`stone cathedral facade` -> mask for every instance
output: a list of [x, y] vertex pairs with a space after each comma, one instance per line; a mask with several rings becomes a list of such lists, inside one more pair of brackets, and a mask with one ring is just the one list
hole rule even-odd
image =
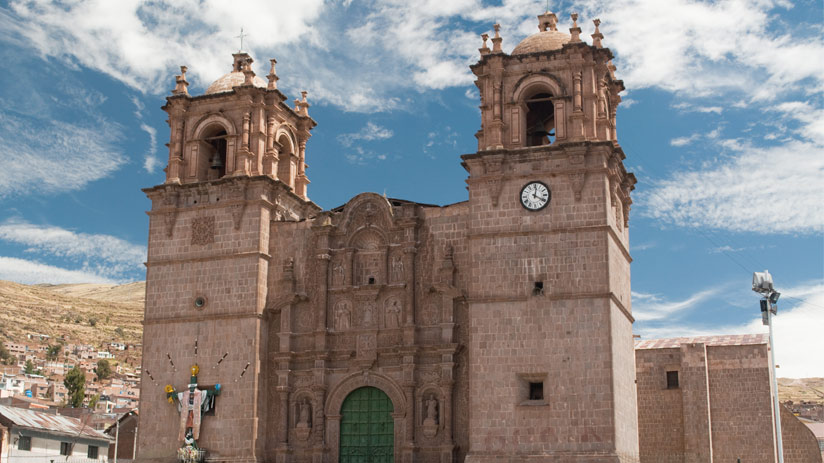
[[[144, 190], [151, 201], [138, 458], [144, 461], [174, 461], [184, 428], [192, 430], [208, 460], [240, 462], [554, 462], [621, 463], [638, 461], [635, 365], [631, 327], [628, 217], [635, 177], [623, 167], [624, 154], [617, 141], [615, 115], [623, 88], [597, 28], [588, 44], [575, 22], [567, 34], [558, 30], [554, 13], [539, 15], [539, 31], [504, 54], [497, 25], [489, 47], [486, 34], [474, 72], [480, 93], [481, 121], [477, 152], [463, 156], [469, 200], [438, 207], [363, 192], [336, 209], [324, 211], [308, 198], [306, 164], [308, 141], [315, 126], [305, 94], [291, 105], [278, 89], [274, 59], [266, 81], [253, 73], [249, 54], [235, 53], [232, 71], [212, 84], [203, 95], [189, 95], [184, 68], [165, 107], [171, 131], [166, 183]], [[187, 418], [162, 391], [167, 386], [208, 390], [211, 404]]]

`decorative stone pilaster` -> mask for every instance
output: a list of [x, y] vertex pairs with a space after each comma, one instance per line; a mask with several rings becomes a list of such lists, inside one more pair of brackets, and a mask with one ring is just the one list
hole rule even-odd
[[415, 298], [415, 256], [418, 250], [413, 246], [408, 246], [403, 250], [404, 254], [403, 256], [404, 268], [406, 269], [405, 276], [405, 283], [404, 308], [405, 312], [404, 331], [403, 336], [405, 345], [413, 345], [415, 341], [415, 320], [414, 316]]

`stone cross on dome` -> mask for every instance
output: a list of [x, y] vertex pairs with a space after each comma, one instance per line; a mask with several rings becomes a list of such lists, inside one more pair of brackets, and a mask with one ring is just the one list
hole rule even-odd
[[250, 34], [244, 34], [243, 28], [241, 28], [240, 33], [240, 35], [235, 37], [240, 39], [240, 47], [238, 53], [241, 53], [243, 50], [243, 39], [249, 35]]

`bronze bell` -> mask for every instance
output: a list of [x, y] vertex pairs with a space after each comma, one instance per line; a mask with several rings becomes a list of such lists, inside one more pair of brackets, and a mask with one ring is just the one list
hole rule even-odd
[[211, 160], [210, 167], [212, 169], [220, 169], [224, 168], [224, 164], [219, 153], [215, 153]]

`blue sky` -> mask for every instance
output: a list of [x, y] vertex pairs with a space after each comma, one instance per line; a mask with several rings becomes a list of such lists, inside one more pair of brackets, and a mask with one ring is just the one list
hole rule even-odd
[[[478, 0], [432, 1], [251, 1], [181, 0], [173, 2], [28, 0], [0, 3], [0, 54], [6, 71], [0, 74], [0, 141], [5, 149], [0, 177], [0, 278], [24, 283], [123, 282], [143, 279], [149, 203], [139, 188], [163, 183], [169, 133], [161, 107], [173, 87], [179, 64], [189, 66], [190, 93], [197, 94], [230, 68], [241, 26], [249, 34], [243, 47], [253, 55], [258, 76], [267, 74], [269, 57], [278, 58], [279, 87], [292, 99], [308, 89], [311, 116], [319, 122], [307, 147], [309, 196], [324, 209], [333, 208], [364, 190], [427, 203], [446, 204], [467, 199], [459, 155], [477, 150], [474, 134], [479, 127], [478, 94], [467, 65], [477, 61], [481, 35], [499, 21], [507, 53], [524, 37], [537, 31], [537, 16], [546, 2], [519, 0], [491, 3]], [[635, 330], [645, 338], [761, 331], [757, 297], [749, 288], [752, 272], [769, 269], [783, 294], [776, 324], [779, 376], [824, 376], [820, 354], [824, 349], [824, 115], [824, 12], [820, 1], [749, 0], [706, 2], [691, 0], [578, 1], [549, 3], [564, 29], [570, 27], [569, 13], [577, 11], [587, 40], [597, 17], [627, 90], [618, 112], [618, 138], [627, 156], [626, 165], [639, 179], [630, 218]]]

